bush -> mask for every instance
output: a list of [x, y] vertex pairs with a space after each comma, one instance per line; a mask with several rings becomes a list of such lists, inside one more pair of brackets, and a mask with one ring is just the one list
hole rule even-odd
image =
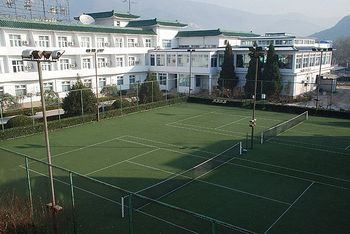
[[32, 125], [33, 121], [32, 118], [26, 116], [20, 115], [15, 117], [14, 117], [9, 120], [6, 125], [7, 128], [11, 128], [18, 127], [28, 126]]
[[125, 108], [130, 107], [135, 105], [135, 101], [132, 101], [134, 100], [127, 98], [129, 99], [123, 98], [122, 101], [120, 99], [116, 99], [114, 103], [112, 104], [112, 108], [114, 109]]

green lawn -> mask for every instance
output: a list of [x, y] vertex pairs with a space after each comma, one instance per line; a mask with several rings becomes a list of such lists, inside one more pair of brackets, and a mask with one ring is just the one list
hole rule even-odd
[[[254, 148], [240, 156], [228, 149], [240, 141], [248, 147], [247, 137], [250, 133], [249, 122], [252, 110], [237, 108], [184, 103], [75, 127], [50, 132], [50, 144], [53, 164], [73, 172], [72, 177], [74, 188], [74, 213], [71, 194], [69, 171], [54, 168], [56, 199], [64, 208], [58, 218], [62, 232], [72, 233], [74, 228], [81, 233], [130, 233], [128, 202], [130, 193], [147, 194], [162, 203], [144, 201], [136, 196], [131, 197], [135, 209], [132, 214], [132, 229], [136, 233], [210, 233], [213, 227], [220, 233], [347, 233], [350, 227], [350, 120], [313, 117], [262, 145], [256, 139]], [[0, 142], [0, 191], [7, 192], [14, 190], [25, 196], [28, 189], [26, 176], [24, 156], [46, 161], [44, 137], [40, 134], [31, 136]], [[47, 172], [47, 165], [29, 159], [31, 183], [35, 207], [49, 202]], [[257, 111], [257, 122], [256, 133], [257, 139], [261, 131], [296, 116], [284, 113]], [[227, 160], [219, 168], [207, 167], [191, 171], [196, 180], [183, 186], [188, 179], [177, 175], [217, 155], [223, 155]], [[164, 181], [173, 177], [173, 186], [179, 183], [180, 187], [161, 197], [156, 195], [166, 190]], [[125, 218], [121, 217], [121, 197], [125, 197]], [[104, 183], [94, 182], [82, 176], [88, 176]]]

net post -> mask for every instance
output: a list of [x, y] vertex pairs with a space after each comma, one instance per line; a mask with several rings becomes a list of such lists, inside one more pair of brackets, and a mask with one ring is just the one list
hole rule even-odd
[[30, 207], [30, 211], [31, 219], [33, 219], [34, 215], [33, 201], [32, 194], [31, 182], [29, 168], [28, 157], [25, 157], [25, 165], [27, 180], [28, 189], [29, 197]]
[[239, 155], [242, 155], [242, 142], [240, 140], [239, 145]]
[[262, 131], [261, 133], [260, 144], [263, 144], [264, 138], [264, 132]]
[[77, 228], [75, 214], [75, 198], [74, 191], [73, 176], [72, 172], [69, 172], [70, 183], [70, 187], [71, 191], [72, 213], [73, 223], [74, 233], [77, 233]]
[[306, 112], [306, 120], [310, 119], [309, 118], [309, 115], [307, 110]]
[[211, 234], [216, 234], [216, 225], [215, 221], [211, 220]]
[[125, 217], [124, 202], [124, 198], [126, 197], [122, 196], [121, 199], [121, 217], [124, 218]]

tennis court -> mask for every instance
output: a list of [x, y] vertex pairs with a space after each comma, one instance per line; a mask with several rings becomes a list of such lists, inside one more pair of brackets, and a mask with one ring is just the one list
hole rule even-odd
[[[82, 176], [73, 176], [75, 195], [72, 203], [70, 184], [72, 180], [64, 169], [54, 168], [57, 199], [64, 208], [62, 216], [63, 229], [67, 232], [85, 232], [124, 233], [177, 233], [272, 233], [346, 233], [350, 228], [350, 120], [312, 117], [261, 144], [259, 138], [262, 131], [297, 116], [284, 113], [257, 111], [256, 141], [253, 149], [240, 155], [240, 146], [249, 146], [246, 135], [250, 133], [249, 122], [252, 110], [229, 107], [183, 103], [150, 111], [132, 114], [104, 121], [51, 132], [50, 141], [53, 164]], [[46, 161], [45, 143], [42, 135], [34, 135], [13, 140], [1, 142], [1, 173], [0, 188], [4, 191], [14, 187], [23, 193], [27, 190], [24, 160], [19, 155]], [[34, 198], [48, 201], [47, 165], [33, 160], [28, 161]], [[88, 180], [85, 176], [101, 181], [105, 184]], [[73, 218], [78, 225], [70, 224]], [[76, 211], [70, 212], [74, 205]], [[130, 231], [130, 221], [133, 225]]]

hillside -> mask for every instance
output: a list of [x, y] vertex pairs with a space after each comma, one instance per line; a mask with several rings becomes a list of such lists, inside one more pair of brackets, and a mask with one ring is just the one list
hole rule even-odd
[[321, 39], [326, 40], [335, 40], [338, 38], [349, 36], [350, 36], [350, 15], [348, 15], [341, 19], [335, 26], [325, 30], [319, 32], [312, 35], [311, 36]]

